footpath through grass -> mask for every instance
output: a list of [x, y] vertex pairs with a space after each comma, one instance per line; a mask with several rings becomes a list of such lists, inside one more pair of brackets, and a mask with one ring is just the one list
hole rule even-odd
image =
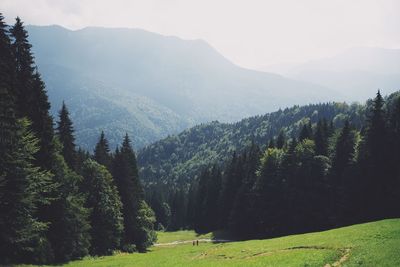
[[[202, 243], [198, 246], [194, 246], [190, 243], [159, 247], [152, 247], [148, 253], [121, 254], [117, 255], [97, 258], [86, 258], [82, 260], [69, 263], [63, 266], [76, 266], [80, 267], [101, 266], [107, 267], [148, 266], [272, 266], [400, 266], [400, 218], [381, 221], [351, 226], [322, 232], [290, 236], [265, 240], [254, 240], [241, 242], [221, 243], [217, 244], [209, 243]], [[179, 240], [201, 239], [190, 231], [180, 231], [172, 233], [161, 233], [159, 237], [159, 243], [168, 243]], [[210, 238], [206, 236], [201, 238]]]
[[177, 241], [178, 242], [185, 241], [189, 241], [199, 239], [209, 239], [213, 238], [212, 234], [210, 233], [202, 235], [197, 235], [194, 231], [184, 230], [180, 230], [182, 231], [168, 232], [158, 232], [157, 235], [157, 243], [169, 243]]

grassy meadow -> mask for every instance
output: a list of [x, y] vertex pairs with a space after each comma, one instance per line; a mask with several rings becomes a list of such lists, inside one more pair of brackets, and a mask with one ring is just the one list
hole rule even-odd
[[[264, 240], [256, 240], [226, 243], [200, 243], [198, 247], [188, 243], [164, 246], [153, 246], [148, 253], [120, 254], [109, 256], [94, 258], [89, 257], [82, 260], [68, 263], [62, 266], [88, 267], [93, 266], [106, 267], [151, 266], [276, 266], [394, 266], [400, 266], [400, 219], [390, 219], [362, 224], [321, 232], [304, 234]], [[170, 243], [174, 241], [181, 241], [213, 237], [209, 234], [200, 236], [191, 231], [179, 231], [170, 233], [166, 232], [159, 233], [159, 243]]]

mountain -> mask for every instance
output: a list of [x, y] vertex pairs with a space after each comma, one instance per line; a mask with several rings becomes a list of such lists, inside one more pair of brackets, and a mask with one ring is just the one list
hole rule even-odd
[[186, 130], [179, 134], [167, 137], [148, 146], [139, 151], [138, 155], [141, 177], [145, 184], [150, 184], [155, 182], [170, 183], [188, 183], [198, 175], [201, 169], [210, 164], [218, 163], [223, 164], [235, 151], [239, 152], [251, 145], [252, 141], [259, 146], [265, 146], [271, 138], [276, 137], [282, 129], [287, 138], [297, 137], [303, 126], [310, 122], [314, 125], [319, 119], [326, 118], [329, 122], [331, 119], [336, 126], [342, 126], [345, 119], [350, 119], [354, 125], [361, 128], [361, 123], [365, 118], [364, 106], [358, 104], [348, 105], [344, 103], [328, 103], [326, 104], [316, 104], [304, 106], [296, 106], [263, 115], [247, 118], [235, 123], [221, 123], [216, 121], [196, 126]]
[[[287, 138], [297, 138], [303, 126], [310, 122], [314, 128], [318, 121], [325, 118], [328, 122], [332, 121], [334, 127], [339, 128], [343, 126], [345, 120], [349, 120], [353, 127], [361, 129], [366, 119], [366, 115], [371, 103], [370, 99], [365, 105], [355, 103], [351, 104], [336, 102], [321, 104], [312, 104], [304, 106], [295, 106], [263, 115], [247, 118], [235, 123], [227, 123], [213, 122], [199, 125], [186, 130], [177, 135], [170, 136], [154, 143], [140, 150], [138, 154], [138, 163], [140, 167], [140, 177], [146, 185], [157, 183], [168, 184], [188, 184], [199, 175], [204, 168], [215, 163], [224, 164], [234, 152], [240, 152], [249, 147], [252, 142], [264, 148], [272, 137], [276, 139], [282, 129]], [[396, 92], [386, 98], [386, 104], [391, 107], [396, 99], [400, 96], [400, 92]]]
[[336, 99], [337, 93], [325, 87], [285, 78], [279, 75], [244, 69], [233, 64], [205, 42], [201, 40], [183, 40], [177, 37], [165, 36], [136, 29], [90, 27], [74, 31], [57, 26], [28, 26], [29, 37], [38, 66], [47, 85], [54, 116], [63, 99], [70, 108], [71, 116], [75, 124], [78, 145], [91, 150], [101, 129], [110, 139], [111, 146], [115, 146], [126, 132], [132, 135], [137, 148], [196, 124], [214, 120], [230, 122], [249, 116], [260, 114], [288, 106]]
[[279, 73], [286, 77], [313, 83], [328, 87], [340, 92], [341, 96], [353, 101], [362, 101], [375, 92], [379, 87], [386, 95], [399, 89], [400, 79], [400, 49], [390, 49], [371, 47], [356, 47], [347, 50], [335, 56], [312, 61], [303, 64], [287, 65], [278, 65], [262, 68], [265, 70]]

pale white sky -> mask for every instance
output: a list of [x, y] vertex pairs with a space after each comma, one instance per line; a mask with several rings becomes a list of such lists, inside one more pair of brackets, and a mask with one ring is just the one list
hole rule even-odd
[[354, 46], [376, 46], [388, 48], [400, 48], [400, 0], [246, 0], [48, 0], [0, 0], [0, 9], [8, 23], [12, 23], [15, 16], [19, 15], [26, 24], [44, 25], [57, 24], [72, 29], [78, 29], [88, 26], [121, 27], [139, 28], [167, 35], [174, 35], [186, 39], [203, 39], [232, 61], [244, 67], [254, 68], [290, 62], [300, 62], [332, 55]]

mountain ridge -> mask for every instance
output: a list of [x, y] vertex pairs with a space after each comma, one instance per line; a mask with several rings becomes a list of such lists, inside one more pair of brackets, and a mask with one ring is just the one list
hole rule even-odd
[[[296, 104], [306, 104], [321, 101], [335, 100], [338, 94], [325, 87], [305, 82], [288, 79], [279, 75], [246, 69], [235, 65], [203, 40], [185, 40], [177, 37], [165, 36], [139, 29], [89, 27], [79, 30], [73, 31], [57, 26], [27, 26], [29, 37], [38, 67], [44, 78], [53, 107], [53, 116], [64, 98], [70, 98], [71, 114], [75, 113], [77, 103], [82, 103], [82, 99], [92, 99], [88, 106], [81, 108], [80, 116], [72, 116], [77, 129], [77, 143], [85, 149], [92, 150], [97, 139], [94, 135], [94, 131], [115, 129], [121, 139], [125, 131], [133, 137], [136, 149], [164, 137], [200, 123], [216, 120], [227, 122], [232, 122], [242, 118], [260, 114]], [[90, 122], [91, 110], [97, 110], [110, 115], [109, 122], [102, 122], [102, 129], [86, 127], [86, 122]], [[123, 108], [124, 119], [112, 115], [112, 110], [106, 110], [109, 106], [113, 108]], [[66, 69], [71, 73], [68, 81], [56, 73], [58, 69]], [[80, 95], [80, 99], [71, 97], [70, 90]], [[136, 124], [125, 125], [127, 120], [136, 121]], [[113, 148], [117, 145], [113, 138], [110, 143]], [[150, 114], [161, 114], [161, 120]], [[138, 129], [147, 129], [145, 134]], [[103, 99], [96, 102], [95, 98]]]

